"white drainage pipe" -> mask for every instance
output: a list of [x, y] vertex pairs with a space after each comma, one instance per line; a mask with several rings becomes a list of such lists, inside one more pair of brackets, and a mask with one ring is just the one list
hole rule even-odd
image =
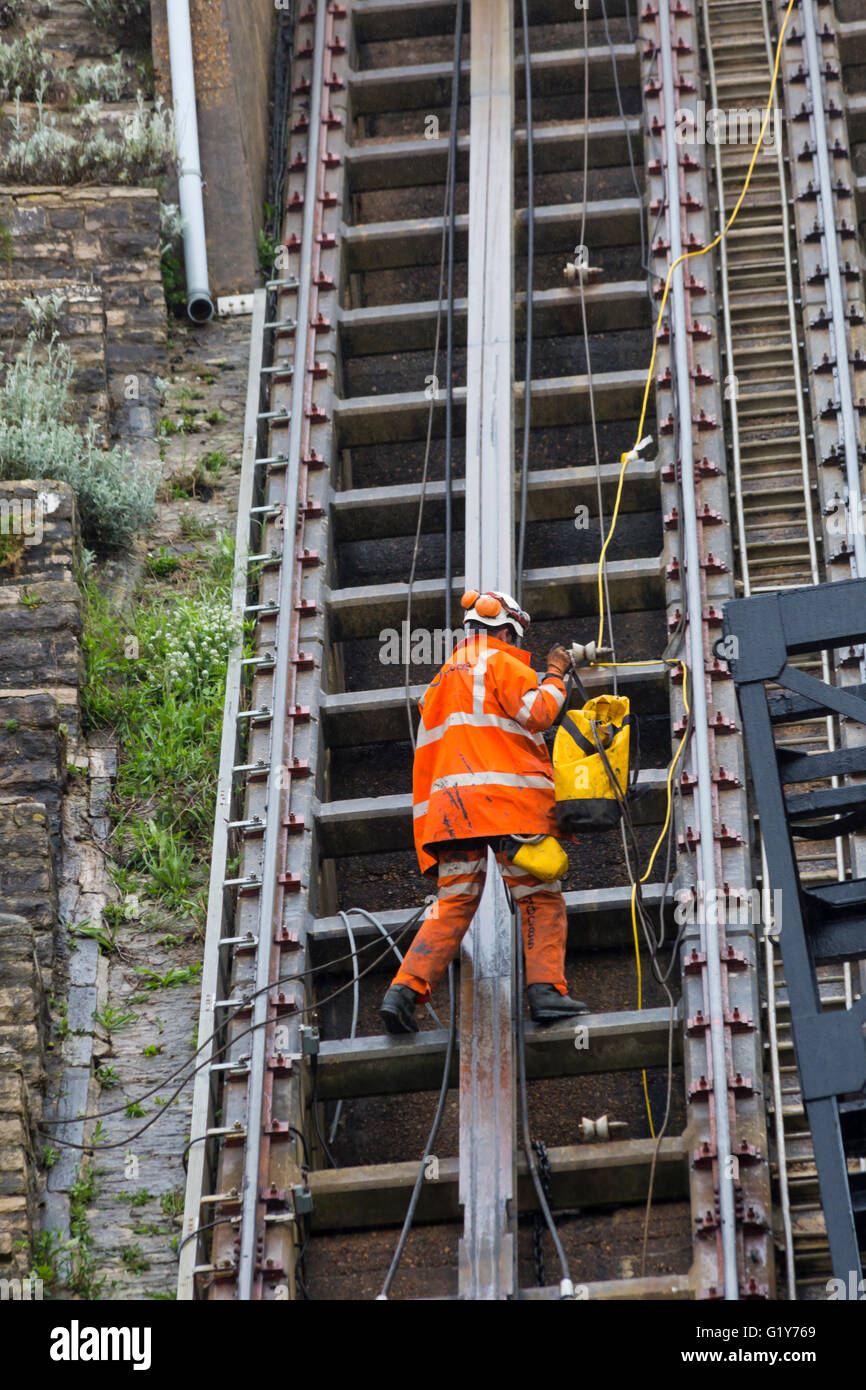
[[213, 318], [214, 306], [209, 287], [202, 188], [203, 184], [199, 148], [194, 71], [189, 6], [189, 0], [167, 0], [167, 13], [173, 104], [177, 141], [179, 199], [183, 225], [184, 251], [187, 292], [187, 312], [192, 322], [203, 323]]

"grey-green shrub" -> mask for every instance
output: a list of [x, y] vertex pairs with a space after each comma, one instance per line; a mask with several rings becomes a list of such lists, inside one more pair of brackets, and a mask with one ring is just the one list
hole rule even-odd
[[135, 75], [126, 69], [123, 52], [118, 52], [110, 63], [85, 64], [70, 74], [72, 85], [79, 99], [85, 101], [94, 98], [117, 102], [130, 95], [135, 83]]
[[102, 114], [101, 103], [93, 99], [81, 108], [72, 121], [81, 134], [75, 136], [59, 128], [55, 116], [45, 112], [42, 99], [38, 96], [35, 125], [21, 111], [19, 98], [13, 120], [13, 132], [4, 157], [0, 158], [0, 179], [34, 183], [71, 183], [83, 180], [104, 183], [129, 183], [144, 185], [159, 179], [176, 152], [173, 114], [159, 98], [150, 110], [139, 93], [136, 109], [124, 117], [110, 134], [97, 126]]
[[153, 514], [157, 482], [156, 471], [134, 464], [127, 451], [116, 447], [106, 450], [99, 446], [95, 422], [89, 421], [82, 429], [69, 422], [74, 364], [68, 349], [54, 337], [41, 361], [37, 358], [36, 337], [31, 333], [23, 353], [8, 368], [5, 382], [0, 389], [0, 479], [49, 479], [68, 482], [77, 497], [84, 540], [91, 544], [124, 545], [148, 526]]
[[12, 41], [4, 40], [0, 47], [0, 86], [7, 87], [12, 94], [19, 90], [23, 100], [33, 100], [50, 87], [51, 69], [45, 47], [45, 29], [37, 28]]

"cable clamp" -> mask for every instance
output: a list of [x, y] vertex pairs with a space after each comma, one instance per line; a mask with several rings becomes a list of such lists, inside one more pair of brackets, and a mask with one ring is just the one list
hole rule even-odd
[[621, 455], [621, 463], [637, 461], [640, 455], [653, 441], [653, 436], [648, 435], [636, 444], [633, 449]]

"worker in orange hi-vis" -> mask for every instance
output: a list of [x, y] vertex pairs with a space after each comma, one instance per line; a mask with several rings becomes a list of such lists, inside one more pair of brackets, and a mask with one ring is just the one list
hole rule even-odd
[[422, 873], [438, 880], [438, 895], [386, 993], [380, 1011], [389, 1033], [416, 1032], [415, 1006], [426, 1001], [456, 955], [480, 901], [486, 873], [488, 845], [492, 848], [520, 917], [526, 966], [527, 994], [533, 1021], [545, 1022], [589, 1011], [586, 1005], [568, 997], [564, 974], [567, 922], [560, 878], [536, 876], [545, 870], [533, 860], [535, 873], [513, 862], [515, 856], [526, 858], [520, 839], [553, 849], [553, 874], [561, 873], [565, 855], [552, 839], [556, 832], [553, 768], [542, 733], [554, 723], [564, 704], [571, 655], [559, 644], [548, 653], [546, 674], [540, 680], [520, 646], [530, 619], [510, 594], [472, 591], [463, 596], [465, 636], [420, 700], [421, 716], [413, 769], [414, 839]]

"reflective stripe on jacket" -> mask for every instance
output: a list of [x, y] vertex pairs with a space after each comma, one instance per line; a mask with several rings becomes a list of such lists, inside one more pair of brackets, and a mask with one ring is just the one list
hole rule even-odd
[[529, 666], [529, 654], [498, 639], [473, 635], [460, 644], [420, 700], [421, 718], [413, 770], [414, 837], [422, 873], [434, 872], [437, 860], [431, 850], [436, 844], [513, 834], [556, 834], [553, 767], [541, 733], [554, 722], [564, 702], [565, 686], [560, 677], [540, 685], [537, 673]]

